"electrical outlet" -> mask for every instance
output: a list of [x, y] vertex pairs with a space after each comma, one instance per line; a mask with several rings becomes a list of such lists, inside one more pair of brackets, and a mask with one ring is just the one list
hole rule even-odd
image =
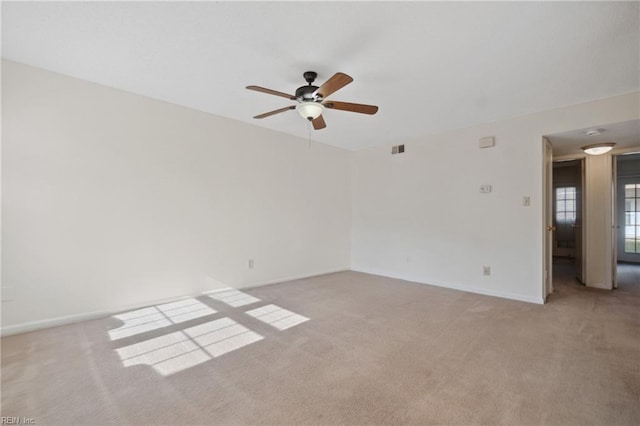
[[253, 269], [254, 267], [254, 259], [249, 259], [248, 262], [248, 267], [249, 269]]
[[490, 276], [491, 274], [491, 267], [489, 266], [483, 266], [483, 275], [486, 276]]

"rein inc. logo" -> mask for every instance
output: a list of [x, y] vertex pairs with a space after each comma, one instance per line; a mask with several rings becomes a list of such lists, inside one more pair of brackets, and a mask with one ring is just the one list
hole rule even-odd
[[29, 417], [11, 416], [1, 416], [0, 419], [0, 424], [15, 425], [19, 425], [23, 424], [25, 425], [36, 424], [35, 419]]

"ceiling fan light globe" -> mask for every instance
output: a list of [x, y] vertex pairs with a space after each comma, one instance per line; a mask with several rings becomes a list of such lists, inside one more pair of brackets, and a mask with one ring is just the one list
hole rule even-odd
[[302, 117], [309, 120], [313, 120], [320, 116], [324, 112], [324, 107], [321, 103], [312, 101], [305, 102], [298, 103], [297, 110]]

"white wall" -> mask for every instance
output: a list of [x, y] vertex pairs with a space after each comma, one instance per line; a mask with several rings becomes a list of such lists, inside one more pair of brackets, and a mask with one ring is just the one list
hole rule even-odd
[[[388, 146], [355, 152], [352, 182], [352, 226], [351, 259], [353, 269], [427, 283], [540, 303], [543, 295], [542, 257], [543, 251], [542, 176], [542, 136], [601, 124], [619, 122], [639, 118], [639, 92], [592, 102], [406, 141], [406, 153], [392, 156]], [[478, 149], [478, 138], [496, 136], [495, 148]], [[493, 193], [479, 194], [480, 184], [492, 184]], [[522, 196], [531, 196], [531, 207], [522, 206]], [[491, 267], [491, 277], [482, 276], [482, 269], [485, 265]]]
[[[542, 135], [639, 118], [637, 93], [407, 141], [405, 154], [390, 156], [390, 147], [373, 148], [353, 153], [316, 143], [310, 150], [305, 140], [3, 60], [2, 91], [2, 217], [2, 287], [14, 300], [2, 302], [2, 326], [5, 333], [194, 293], [224, 285], [241, 287], [348, 268], [438, 285], [541, 303], [542, 299]], [[478, 137], [496, 136], [497, 146], [483, 151], [477, 147]], [[479, 194], [481, 183], [493, 185], [492, 194]], [[491, 277], [481, 276], [482, 265], [492, 266]], [[522, 207], [522, 196], [531, 196], [531, 207]], [[247, 269], [248, 258], [255, 259], [255, 269]]]
[[[305, 140], [19, 64], [2, 61], [2, 287], [13, 300], [2, 303], [2, 326], [5, 333], [94, 313], [186, 295], [224, 285], [239, 287], [350, 268], [350, 152]], [[248, 258], [255, 259], [255, 269], [247, 269]]]

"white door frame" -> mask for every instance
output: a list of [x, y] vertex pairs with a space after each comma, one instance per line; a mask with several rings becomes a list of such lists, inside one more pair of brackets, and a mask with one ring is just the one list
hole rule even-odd
[[624, 201], [618, 197], [625, 197], [618, 192], [619, 180], [617, 167], [618, 161], [618, 157], [631, 154], [640, 154], [637, 147], [624, 150], [620, 150], [613, 155], [612, 156], [613, 166], [612, 164], [613, 178], [612, 177], [613, 186], [612, 191], [613, 195], [612, 206], [613, 204], [612, 219], [612, 246], [612, 280], [613, 288], [617, 288], [617, 269], [618, 253], [620, 241], [620, 226], [625, 226], [619, 222], [620, 207], [624, 208]]
[[[553, 182], [553, 167], [554, 159], [552, 150], [553, 146], [546, 136], [542, 136], [543, 162], [543, 276], [542, 288], [543, 298], [546, 304], [546, 299], [553, 291], [553, 236], [552, 232], [555, 230], [553, 226], [553, 199], [554, 195]], [[585, 206], [586, 188], [585, 169], [586, 171], [585, 155], [569, 155], [557, 157], [554, 160], [565, 161], [579, 160], [581, 172], [581, 203], [582, 225], [580, 229], [582, 239], [582, 243], [580, 248], [582, 260], [580, 266], [582, 271], [577, 271], [579, 275], [583, 280], [582, 284], [586, 283], [586, 249], [585, 240], [586, 228], [584, 224], [586, 212]]]
[[[616, 225], [617, 219], [615, 214], [615, 193], [617, 182], [616, 176], [607, 173], [611, 178], [609, 183], [612, 188], [606, 190], [608, 200], [604, 201], [609, 205], [610, 210], [606, 208], [605, 219], [604, 241], [606, 241], [604, 256], [594, 256], [589, 242], [590, 232], [586, 219], [590, 211], [587, 205], [590, 199], [592, 205], [595, 201], [587, 196], [588, 189], [595, 177], [589, 175], [589, 162], [585, 160], [583, 170], [586, 175], [583, 184], [583, 201], [582, 205], [583, 221], [582, 233], [583, 239], [583, 270], [584, 284], [591, 287], [610, 289], [616, 285], [617, 272], [616, 245], [617, 238]], [[553, 169], [549, 172], [546, 167], [554, 160], [549, 161], [547, 157], [548, 143], [551, 145], [547, 138], [542, 136], [542, 153], [543, 157], [542, 166], [543, 185], [542, 189], [543, 197], [543, 230], [543, 280], [541, 285], [543, 300], [553, 291], [552, 276], [552, 247], [548, 237], [550, 221], [549, 219], [553, 213], [551, 200], [552, 191], [549, 187], [552, 183]], [[640, 153], [640, 146], [628, 147], [630, 148], [617, 149], [609, 154], [614, 162], [615, 157], [622, 154]], [[587, 155], [556, 156], [556, 160], [586, 159]], [[594, 232], [601, 233], [603, 228], [595, 229], [590, 225]], [[606, 272], [609, 268], [613, 269], [608, 276]], [[605, 270], [605, 275], [601, 276], [603, 266]], [[603, 251], [598, 247], [596, 251]], [[603, 283], [598, 281], [604, 279]]]
[[[579, 161], [580, 173], [580, 195], [579, 206], [580, 222], [576, 232], [579, 236], [579, 243], [576, 244], [576, 265], [579, 270], [576, 270], [576, 277], [579, 282], [584, 285], [586, 281], [585, 277], [586, 273], [585, 250], [585, 237], [586, 227], [584, 226], [585, 222], [585, 204], [586, 192], [585, 187], [586, 183], [585, 174], [585, 160], [583, 157], [575, 159]], [[578, 236], [576, 236], [576, 241], [578, 241]]]
[[551, 142], [543, 135], [542, 140], [543, 166], [543, 236], [543, 272], [542, 297], [545, 304], [549, 294], [553, 293], [553, 275], [552, 270], [553, 238], [552, 236], [553, 228], [553, 148]]
[[611, 238], [612, 246], [612, 288], [617, 289], [617, 261], [618, 229], [619, 225], [618, 220], [618, 187], [617, 164], [618, 155], [611, 155], [612, 163], [612, 214], [611, 212], [612, 220], [612, 240]]

